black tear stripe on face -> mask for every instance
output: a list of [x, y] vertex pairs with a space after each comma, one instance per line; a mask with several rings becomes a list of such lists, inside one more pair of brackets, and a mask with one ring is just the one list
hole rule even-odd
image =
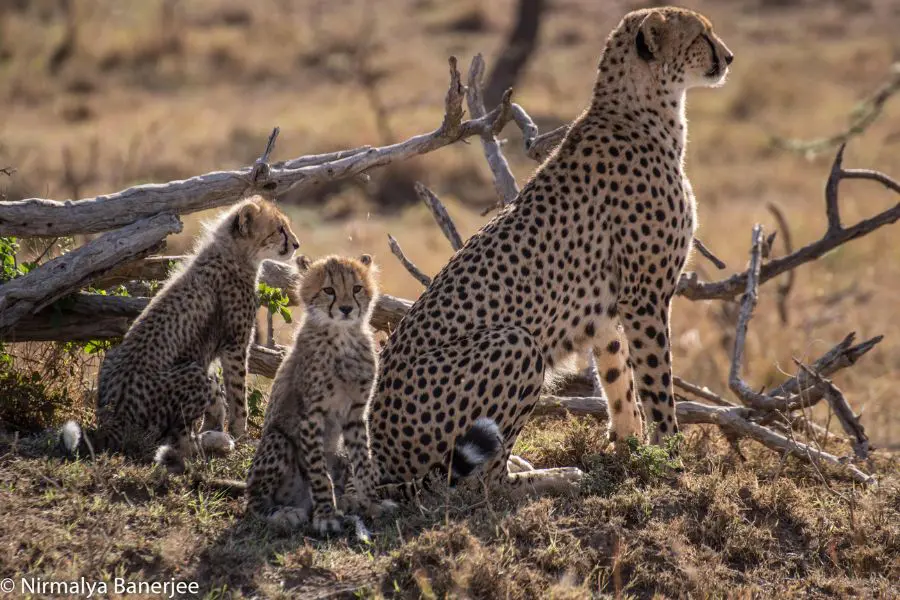
[[[333, 310], [334, 304], [335, 306], [337, 300], [337, 296], [336, 291], [331, 297], [331, 301], [328, 308], [328, 313], [330, 318], [334, 320]], [[333, 275], [329, 274], [329, 279], [328, 281], [331, 285], [324, 287], [333, 287], [334, 283], [333, 279]]]
[[352, 297], [357, 307], [359, 315], [362, 315], [363, 312], [361, 304], [357, 298], [357, 293], [352, 293]]
[[710, 49], [712, 55], [713, 61], [713, 65], [709, 71], [706, 74], [707, 77], [713, 77], [719, 74], [721, 70], [721, 66], [719, 58], [715, 50], [715, 46], [707, 34], [702, 34], [702, 36], [707, 43]]

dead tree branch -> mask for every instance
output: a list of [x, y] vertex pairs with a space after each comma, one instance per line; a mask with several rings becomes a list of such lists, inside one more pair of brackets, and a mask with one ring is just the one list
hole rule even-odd
[[697, 397], [719, 406], [732, 407], [738, 406], [721, 396], [713, 392], [704, 386], [699, 386], [686, 381], [678, 376], [673, 376], [673, 385]]
[[0, 334], [7, 334], [19, 320], [29, 314], [35, 313], [59, 299], [79, 289], [87, 283], [122, 263], [152, 249], [169, 234], [180, 232], [183, 226], [176, 215], [163, 214], [141, 220], [116, 231], [108, 233], [64, 255], [51, 260], [23, 276], [12, 280], [0, 287]]
[[[824, 355], [812, 363], [810, 367], [814, 372], [822, 376], [827, 377], [840, 370], [854, 365], [860, 358], [871, 350], [884, 339], [882, 335], [877, 336], [857, 345], [853, 345], [857, 333], [851, 332], [839, 343], [832, 348]], [[779, 386], [770, 391], [769, 395], [775, 397], [785, 397], [799, 393], [814, 386], [814, 379], [802, 370], [798, 375], [787, 380]]]
[[697, 251], [711, 262], [712, 262], [714, 266], [720, 270], [727, 268], [727, 265], [712, 252], [700, 239], [695, 237], [693, 240], [693, 245]]
[[312, 155], [308, 155], [294, 159], [273, 163], [271, 167], [281, 169], [295, 169], [305, 167], [320, 165], [364, 153], [372, 149], [371, 145], [367, 145], [356, 148], [327, 153]]
[[458, 250], [462, 247], [463, 243], [462, 239], [452, 219], [441, 201], [434, 193], [418, 181], [415, 185], [415, 189], [419, 197], [426, 205], [443, 233], [450, 243], [454, 251]]
[[[843, 471], [855, 481], [866, 484], [874, 483], [874, 477], [863, 472], [852, 464], [847, 464], [838, 457], [782, 435], [749, 420], [749, 409], [740, 407], [714, 407], [690, 401], [681, 401], [676, 404], [676, 415], [680, 424], [713, 424], [739, 437], [748, 437], [777, 452], [790, 453], [801, 459], [811, 463], [813, 459], [825, 462]], [[578, 415], [592, 416], [601, 419], [608, 419], [608, 408], [605, 399], [597, 397], [574, 397], [542, 396], [534, 410], [532, 415], [558, 415], [568, 413]]]
[[[844, 146], [841, 146], [836, 156], [828, 182], [826, 194], [826, 208], [829, 218], [829, 227], [822, 238], [786, 256], [771, 260], [761, 267], [759, 277], [760, 286], [769, 280], [809, 262], [817, 259], [840, 245], [868, 234], [886, 225], [896, 222], [900, 217], [900, 203], [868, 219], [863, 220], [851, 227], [843, 227], [840, 223], [838, 204], [837, 185], [841, 179], [863, 179], [875, 181], [896, 193], [900, 193], [900, 183], [880, 172], [861, 169], [842, 169]], [[691, 300], [732, 299], [746, 287], [749, 275], [746, 271], [717, 282], [699, 282], [695, 273], [683, 274], [677, 293]]]
[[388, 240], [391, 251], [411, 275], [425, 287], [427, 288], [431, 282], [431, 278], [422, 272], [411, 260], [406, 257], [397, 241], [392, 235], [388, 234]]
[[729, 388], [748, 406], [763, 410], [775, 408], [772, 404], [772, 399], [754, 391], [741, 379], [741, 372], [748, 325], [757, 304], [758, 294], [759, 276], [762, 258], [763, 233], [761, 225], [756, 224], [753, 229], [752, 241], [748, 271], [749, 275], [747, 282], [746, 291], [742, 300], [736, 330], [731, 366], [729, 374]]
[[[76, 293], [37, 313], [22, 319], [4, 340], [10, 342], [41, 341], [79, 341], [116, 338], [124, 335], [131, 323], [146, 307], [151, 298], [143, 297], [122, 297], [83, 293]], [[378, 299], [371, 321], [372, 326], [380, 331], [391, 332], [412, 306], [412, 301], [383, 294]]]
[[247, 194], [258, 192], [279, 193], [299, 187], [300, 191], [325, 182], [354, 177], [369, 170], [433, 151], [466, 138], [499, 131], [511, 117], [511, 111], [501, 106], [479, 118], [463, 121], [462, 101], [465, 95], [455, 57], [450, 57], [450, 85], [445, 102], [445, 114], [441, 126], [433, 132], [416, 136], [397, 144], [363, 150], [326, 162], [297, 167], [270, 168], [266, 176], [256, 180], [250, 180], [251, 167], [235, 171], [215, 172], [169, 183], [136, 186], [117, 193], [82, 200], [61, 202], [35, 198], [12, 202], [0, 202], [0, 235], [41, 236], [61, 236], [79, 233], [94, 233], [121, 227], [138, 219], [164, 212], [183, 214], [231, 204]]
[[537, 126], [525, 110], [517, 104], [512, 104], [512, 118], [523, 134], [525, 151], [527, 156], [533, 160], [540, 162], [547, 158], [559, 145], [569, 131], [569, 125], [564, 125], [541, 135]]
[[859, 418], [853, 411], [841, 390], [830, 381], [800, 362], [795, 360], [795, 362], [802, 372], [815, 379], [819, 386], [824, 387], [824, 396], [840, 422], [844, 430], [853, 441], [854, 452], [857, 458], [861, 460], [867, 459], [869, 455], [869, 440], [864, 428], [859, 421]]
[[[500, 129], [483, 132], [481, 138], [485, 156], [492, 173], [494, 187], [503, 207], [515, 200], [519, 192], [517, 184], [506, 159], [501, 150], [499, 141], [495, 138]], [[482, 118], [486, 113], [482, 93], [482, 88], [485, 64], [482, 54], [477, 54], [472, 60], [469, 73], [467, 89], [467, 104], [471, 115], [475, 118]], [[501, 112], [502, 117], [497, 122], [507, 123], [512, 116], [510, 102], [512, 90], [508, 89], [502, 96], [498, 108]]]

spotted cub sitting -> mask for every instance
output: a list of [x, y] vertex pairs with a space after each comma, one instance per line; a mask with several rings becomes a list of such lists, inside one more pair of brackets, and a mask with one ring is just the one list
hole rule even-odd
[[[331, 256], [312, 263], [304, 256], [296, 262], [301, 273], [300, 296], [305, 309], [305, 317], [297, 332], [292, 348], [276, 373], [261, 439], [249, 472], [246, 491], [249, 511], [280, 527], [291, 528], [312, 521], [312, 528], [321, 534], [339, 530], [340, 523], [330, 474], [342, 470], [337, 453], [342, 441], [349, 465], [350, 483], [361, 482], [360, 489], [371, 490], [372, 473], [370, 465], [367, 428], [367, 409], [373, 387], [377, 358], [370, 318], [377, 294], [375, 268], [368, 254], [356, 259]], [[364, 501], [353, 507], [368, 510], [372, 506]]]
[[[245, 433], [247, 416], [245, 379], [249, 345], [258, 307], [257, 290], [258, 271], [263, 259], [290, 260], [299, 244], [286, 217], [274, 204], [255, 196], [236, 205], [210, 226], [193, 254], [170, 279], [128, 330], [121, 344], [109, 352], [100, 369], [97, 419], [98, 427], [86, 436], [94, 449], [120, 451], [140, 457], [160, 444], [167, 444], [156, 453], [157, 459], [172, 470], [183, 470], [183, 459], [197, 449], [192, 433], [192, 424], [207, 413], [205, 428], [223, 430], [205, 432], [198, 441], [203, 449], [229, 451], [234, 443], [225, 432], [226, 398], [230, 432], [237, 438]], [[68, 452], [74, 452], [84, 440], [80, 426], [70, 420], [62, 430], [62, 440]], [[220, 359], [224, 381], [224, 395], [210, 371], [215, 360]]]

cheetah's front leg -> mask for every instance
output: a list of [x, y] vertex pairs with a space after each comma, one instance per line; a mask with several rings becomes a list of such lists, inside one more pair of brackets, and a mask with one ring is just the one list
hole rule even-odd
[[236, 341], [228, 343], [222, 350], [221, 359], [225, 389], [229, 410], [229, 430], [234, 438], [238, 439], [246, 433], [248, 412], [246, 388], [246, 381], [248, 350], [248, 345]]
[[325, 446], [326, 442], [324, 414], [319, 409], [300, 423], [296, 433], [297, 437], [296, 443], [305, 464], [309, 480], [311, 496], [313, 501], [313, 517], [312, 525], [319, 535], [339, 531], [341, 526], [334, 507], [335, 502], [332, 483], [328, 473], [328, 467], [325, 457]]
[[622, 319], [629, 342], [635, 373], [635, 380], [643, 406], [649, 430], [649, 441], [653, 444], [661, 444], [666, 437], [676, 434], [679, 430], [677, 423], [675, 411], [668, 318], [669, 314], [669, 302], [665, 302], [663, 310], [650, 314], [638, 315], [631, 312], [623, 312]]
[[371, 517], [376, 517], [393, 509], [395, 505], [389, 500], [377, 502], [375, 489], [377, 482], [377, 477], [370, 457], [368, 428], [365, 413], [367, 401], [352, 404], [349, 416], [343, 430], [344, 446], [347, 452], [350, 469], [353, 481], [354, 494], [345, 494], [339, 505], [348, 512], [365, 514]]
[[609, 439], [618, 445], [625, 442], [632, 435], [642, 442], [644, 438], [644, 428], [639, 403], [636, 398], [632, 364], [628, 340], [617, 319], [599, 330], [595, 340], [594, 352], [600, 377], [609, 408]]

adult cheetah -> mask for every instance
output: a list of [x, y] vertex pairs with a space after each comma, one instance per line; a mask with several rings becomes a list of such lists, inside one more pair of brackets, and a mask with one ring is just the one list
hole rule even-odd
[[694, 198], [683, 168], [686, 138], [685, 93], [688, 88], [721, 86], [733, 57], [704, 16], [688, 10], [668, 7], [629, 12], [606, 41], [590, 106], [574, 123], [564, 140], [520, 192], [519, 197], [469, 240], [434, 279], [391, 336], [381, 356], [380, 379], [371, 405], [370, 428], [372, 455], [384, 482], [406, 482], [447, 464], [453, 439], [482, 416], [496, 421], [504, 438], [504, 450], [485, 467], [492, 483], [509, 483], [522, 490], [570, 486], [566, 477], [538, 471], [508, 472], [506, 460], [519, 432], [537, 400], [548, 370], [560, 366], [568, 356], [592, 348], [597, 358], [612, 416], [608, 435], [613, 441], [644, 434], [634, 385], [636, 380], [654, 444], [678, 431], [674, 408], [669, 335], [670, 302], [691, 247], [696, 222]]
[[[201, 440], [203, 447], [228, 450], [233, 443], [225, 434], [226, 398], [230, 432], [238, 438], [246, 431], [246, 369], [248, 349], [258, 307], [257, 280], [259, 267], [264, 259], [289, 260], [299, 245], [286, 216], [272, 203], [255, 196], [235, 206], [211, 225], [192, 256], [170, 279], [128, 330], [121, 344], [108, 353], [101, 367], [98, 386], [97, 429], [88, 433], [94, 449], [120, 451], [140, 457], [150, 446], [171, 442], [173, 447], [163, 446], [156, 458], [172, 470], [183, 469], [183, 457], [193, 452], [192, 424], [206, 413], [205, 427], [224, 431], [205, 433]], [[69, 421], [62, 431], [62, 441], [70, 453], [77, 449], [83, 438], [78, 424]], [[210, 369], [215, 359], [220, 359], [224, 382], [224, 397]]]

